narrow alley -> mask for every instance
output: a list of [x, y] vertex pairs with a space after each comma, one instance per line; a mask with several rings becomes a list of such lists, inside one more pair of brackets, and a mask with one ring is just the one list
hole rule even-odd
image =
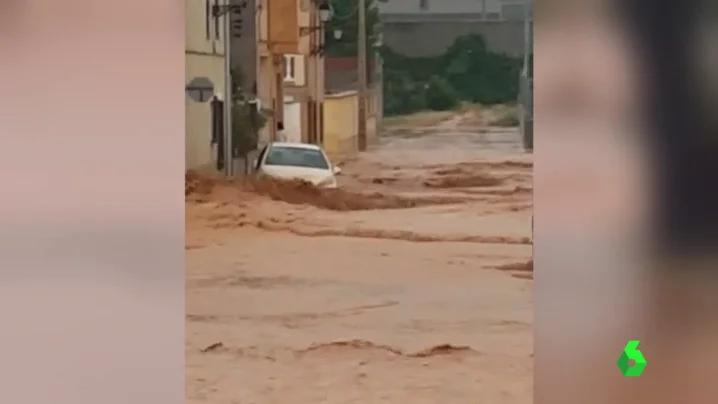
[[532, 155], [522, 153], [517, 129], [479, 130], [466, 113], [420, 126], [399, 124], [387, 129], [375, 147], [343, 164], [339, 190], [319, 190], [283, 184], [237, 184], [197, 177], [188, 181], [186, 225], [187, 403], [209, 403], [405, 403], [421, 404], [482, 402], [525, 403], [533, 396], [531, 225], [532, 193]]

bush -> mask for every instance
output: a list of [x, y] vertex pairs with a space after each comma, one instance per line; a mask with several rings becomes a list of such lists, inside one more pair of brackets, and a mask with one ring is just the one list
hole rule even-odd
[[426, 86], [425, 98], [427, 107], [430, 109], [438, 111], [444, 111], [454, 109], [460, 104], [460, 96], [447, 80], [434, 75]]
[[257, 111], [255, 104], [240, 101], [234, 104], [233, 108], [232, 125], [234, 153], [235, 157], [244, 157], [250, 152], [257, 149], [258, 145], [259, 131], [263, 128], [267, 121], [266, 114], [261, 111]]
[[258, 147], [259, 132], [265, 125], [267, 121], [266, 112], [257, 110], [256, 104], [247, 101], [243, 88], [244, 77], [241, 69], [235, 67], [232, 71], [233, 99], [234, 103], [232, 107], [232, 137], [233, 153], [235, 157], [244, 157], [249, 153]]
[[407, 73], [401, 72], [388, 72], [384, 78], [384, 111], [386, 115], [395, 115], [406, 114], [417, 111], [427, 109], [426, 98], [422, 86], [411, 78]]
[[384, 64], [384, 96], [385, 116], [412, 113], [426, 108], [444, 110], [453, 108], [463, 101], [488, 105], [514, 103], [518, 96], [518, 82], [522, 59], [488, 51], [482, 37], [478, 35], [466, 35], [459, 38], [441, 56], [414, 58], [404, 56], [387, 47], [382, 48], [381, 53]]

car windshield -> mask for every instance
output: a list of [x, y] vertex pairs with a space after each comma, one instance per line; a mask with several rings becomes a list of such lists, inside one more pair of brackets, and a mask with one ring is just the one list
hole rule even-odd
[[322, 169], [328, 169], [329, 165], [321, 150], [296, 147], [271, 147], [264, 162], [265, 165], [292, 166]]

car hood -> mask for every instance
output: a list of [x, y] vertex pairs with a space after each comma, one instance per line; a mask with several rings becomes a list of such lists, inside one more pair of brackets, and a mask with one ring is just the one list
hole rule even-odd
[[292, 180], [297, 179], [306, 181], [316, 185], [328, 180], [334, 176], [329, 170], [302, 167], [266, 165], [262, 167], [261, 172], [272, 177], [283, 179]]

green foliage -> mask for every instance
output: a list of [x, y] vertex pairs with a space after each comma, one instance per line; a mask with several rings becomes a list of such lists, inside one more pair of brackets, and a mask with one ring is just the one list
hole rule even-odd
[[244, 157], [250, 152], [256, 149], [258, 145], [259, 132], [267, 123], [266, 111], [257, 111], [256, 104], [248, 102], [246, 94], [243, 90], [243, 76], [242, 72], [239, 68], [235, 68], [232, 72], [233, 101], [232, 112], [232, 143], [234, 147], [234, 153], [235, 157]]
[[467, 35], [458, 38], [443, 54], [435, 57], [409, 57], [402, 55], [387, 47], [382, 48], [381, 53], [384, 63], [384, 102], [386, 115], [393, 115], [411, 113], [425, 108], [443, 110], [454, 108], [463, 101], [488, 105], [515, 102], [518, 96], [518, 82], [521, 66], [521, 59], [491, 52], [487, 48], [482, 37], [478, 35]]
[[[395, 115], [407, 114], [416, 111], [427, 109], [426, 98], [422, 84], [416, 82], [409, 74], [399, 71], [385, 71], [384, 93], [385, 95], [384, 101], [385, 105], [385, 110], [390, 112]], [[392, 95], [389, 97], [385, 96], [388, 94]]]
[[257, 148], [260, 129], [266, 124], [267, 120], [265, 113], [257, 111], [255, 104], [244, 103], [234, 103], [233, 110], [232, 125], [233, 143], [236, 157], [242, 157], [246, 155]]
[[439, 111], [451, 110], [456, 108], [459, 104], [460, 95], [451, 85], [446, 79], [438, 76], [433, 76], [428, 83], [425, 90], [426, 104], [429, 109]]
[[488, 51], [482, 37], [475, 35], [468, 35], [458, 38], [454, 43], [441, 57], [441, 63], [447, 73], [447, 79], [459, 92], [463, 100], [476, 103], [491, 104], [515, 102], [518, 94], [518, 80], [522, 60], [501, 54], [493, 53]]
[[[326, 56], [343, 57], [355, 57], [358, 53], [358, 23], [357, 0], [333, 0], [331, 3], [334, 10], [334, 14], [332, 19], [327, 25], [325, 32]], [[376, 0], [366, 0], [366, 23], [367, 47], [371, 47], [376, 41], [378, 37], [378, 32], [374, 28], [378, 25], [379, 19], [378, 9], [376, 6]], [[338, 40], [334, 38], [334, 30], [339, 28], [342, 32], [342, 36]]]

